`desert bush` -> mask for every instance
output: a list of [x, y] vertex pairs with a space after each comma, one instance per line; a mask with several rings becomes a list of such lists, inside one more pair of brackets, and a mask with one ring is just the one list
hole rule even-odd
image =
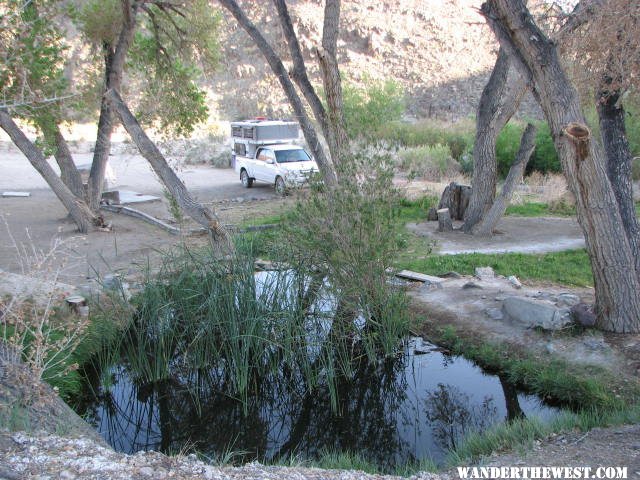
[[432, 146], [427, 146], [407, 148], [398, 152], [398, 165], [400, 169], [407, 171], [410, 177], [415, 178], [424, 178], [435, 181], [438, 181], [445, 176], [449, 176], [460, 171], [460, 165], [453, 158], [450, 150], [447, 145], [437, 144]]
[[231, 165], [232, 155], [230, 149], [217, 141], [211, 135], [206, 138], [207, 139], [190, 141], [184, 154], [185, 164], [208, 164], [217, 168], [229, 168]]

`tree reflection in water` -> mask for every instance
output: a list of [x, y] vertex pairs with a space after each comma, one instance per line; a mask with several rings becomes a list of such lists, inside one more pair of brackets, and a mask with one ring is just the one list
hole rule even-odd
[[482, 430], [497, 422], [522, 417], [525, 411], [551, 415], [553, 410], [539, 405], [539, 400], [521, 394], [503, 378], [485, 375], [480, 369], [461, 357], [450, 357], [437, 352], [416, 356], [405, 354], [374, 364], [363, 362], [354, 364], [354, 373], [349, 379], [342, 378], [337, 386], [338, 398], [333, 402], [327, 388], [308, 389], [302, 377], [289, 371], [253, 380], [253, 393], [243, 402], [224, 394], [231, 391], [230, 379], [220, 370], [175, 373], [170, 380], [139, 386], [132, 380], [125, 365], [113, 367], [114, 383], [109, 392], [85, 405], [84, 414], [90, 417], [110, 444], [119, 451], [160, 450], [168, 453], [188, 450], [196, 451], [215, 459], [231, 451], [240, 453], [233, 459], [237, 463], [256, 459], [267, 462], [293, 457], [313, 459], [325, 451], [354, 451], [385, 469], [430, 457], [438, 462], [470, 432]]

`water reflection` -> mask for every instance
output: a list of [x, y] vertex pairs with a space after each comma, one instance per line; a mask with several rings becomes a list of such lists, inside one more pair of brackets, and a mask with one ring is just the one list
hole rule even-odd
[[332, 399], [327, 389], [306, 391], [305, 383], [288, 372], [255, 380], [255, 393], [244, 402], [225, 396], [227, 377], [213, 372], [186, 372], [154, 385], [136, 385], [124, 364], [113, 369], [113, 386], [85, 404], [81, 410], [116, 450], [127, 452], [151, 449], [172, 452], [191, 449], [215, 458], [229, 451], [244, 452], [242, 460], [271, 461], [292, 456], [314, 458], [324, 451], [354, 451], [385, 468], [426, 458], [442, 461], [448, 449], [453, 448], [470, 432], [484, 429], [497, 422], [533, 414], [548, 419], [555, 410], [542, 405], [537, 398], [519, 393], [502, 378], [485, 374], [476, 366], [460, 357], [447, 356], [426, 343], [419, 348], [433, 350], [424, 355], [414, 355], [417, 340], [408, 344], [404, 354], [376, 364], [360, 363], [350, 380], [341, 380], [336, 390], [338, 397]]

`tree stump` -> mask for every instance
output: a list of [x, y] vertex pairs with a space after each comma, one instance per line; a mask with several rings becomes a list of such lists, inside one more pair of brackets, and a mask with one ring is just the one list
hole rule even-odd
[[436, 221], [438, 220], [437, 209], [434, 207], [433, 207], [428, 210], [427, 219], [427, 221]]
[[452, 221], [449, 210], [448, 208], [437, 209], [438, 223], [438, 232], [445, 232], [452, 231], [453, 229]]
[[444, 190], [438, 205], [438, 209], [449, 208], [450, 216], [453, 220], [463, 220], [465, 212], [468, 206], [471, 195], [471, 186], [459, 184], [455, 182], [451, 182]]

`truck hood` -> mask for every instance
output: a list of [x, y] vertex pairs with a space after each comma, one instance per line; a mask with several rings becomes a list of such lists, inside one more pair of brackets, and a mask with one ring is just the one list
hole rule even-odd
[[295, 173], [300, 172], [306, 172], [312, 170], [318, 171], [318, 167], [315, 161], [304, 161], [300, 162], [295, 162], [279, 164], [280, 168], [287, 172]]

